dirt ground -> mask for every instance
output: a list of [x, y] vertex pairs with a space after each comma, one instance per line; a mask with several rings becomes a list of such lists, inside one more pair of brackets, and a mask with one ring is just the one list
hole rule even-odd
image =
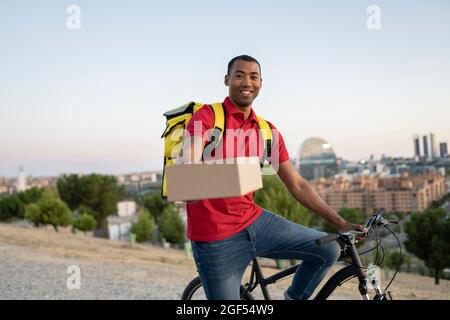
[[[183, 251], [172, 249], [164, 249], [156, 246], [136, 244], [95, 238], [81, 234], [72, 234], [66, 228], [57, 233], [51, 228], [38, 228], [5, 224], [0, 224], [0, 284], [0, 299], [179, 299], [185, 286], [196, 274], [195, 263]], [[434, 278], [400, 273], [390, 288], [395, 299], [450, 299], [450, 280], [441, 280], [441, 285], [434, 285]], [[66, 289], [67, 266], [75, 264], [81, 266], [85, 276], [82, 290], [75, 291]], [[357, 284], [352, 280], [340, 287], [333, 299], [358, 299]], [[281, 299], [283, 291], [289, 284], [292, 279], [288, 278], [270, 287], [273, 299]], [[265, 277], [278, 271], [272, 261], [261, 260]], [[385, 275], [382, 270], [382, 285], [386, 286]], [[255, 298], [262, 298], [258, 292]]]

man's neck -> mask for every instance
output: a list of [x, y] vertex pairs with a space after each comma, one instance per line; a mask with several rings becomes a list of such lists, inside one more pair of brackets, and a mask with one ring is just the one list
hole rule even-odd
[[251, 113], [252, 105], [245, 106], [241, 106], [237, 104], [230, 98], [231, 102], [243, 113], [244, 113], [244, 120], [248, 119]]

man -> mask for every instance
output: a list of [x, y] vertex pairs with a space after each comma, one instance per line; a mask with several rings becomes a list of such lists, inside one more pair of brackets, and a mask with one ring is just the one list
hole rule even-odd
[[[253, 192], [240, 197], [201, 200], [187, 203], [187, 237], [191, 240], [194, 258], [206, 295], [208, 299], [240, 299], [240, 285], [243, 274], [250, 261], [256, 256], [278, 259], [298, 259], [303, 261], [296, 273], [290, 286], [285, 292], [285, 299], [308, 299], [330, 268], [337, 260], [340, 254], [340, 246], [334, 241], [322, 246], [316, 245], [315, 240], [326, 234], [297, 224], [257, 206], [252, 200]], [[234, 58], [229, 62], [224, 84], [229, 87], [229, 94], [224, 103], [226, 129], [223, 138], [216, 150], [222, 149], [226, 157], [243, 155], [254, 156], [249, 140], [236, 146], [235, 141], [228, 136], [236, 130], [258, 130], [258, 121], [251, 105], [261, 89], [262, 82], [260, 63], [255, 59], [245, 54]], [[312, 188], [296, 171], [290, 161], [282, 136], [276, 133], [273, 153], [278, 161], [278, 175], [292, 195], [302, 204], [335, 226], [340, 231], [356, 230], [364, 231], [363, 226], [347, 222], [328, 206]], [[214, 114], [211, 108], [205, 107], [195, 113], [188, 124], [183, 152], [184, 162], [199, 162], [202, 158], [202, 151], [208, 139], [206, 132], [214, 127]], [[269, 123], [275, 133], [276, 127]], [[261, 155], [260, 147], [256, 152]], [[214, 181], [212, 186], [221, 181]]]

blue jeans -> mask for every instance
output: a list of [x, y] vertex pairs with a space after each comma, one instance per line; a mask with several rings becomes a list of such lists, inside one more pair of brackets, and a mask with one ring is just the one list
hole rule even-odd
[[291, 284], [287, 291], [291, 298], [303, 300], [308, 299], [312, 294], [332, 265], [336, 263], [340, 255], [341, 249], [335, 240], [319, 247], [314, 241], [327, 234], [322, 232], [297, 224], [271, 212], [264, 210], [254, 223], [236, 234], [222, 240], [207, 242], [191, 241], [193, 254], [207, 299], [240, 300], [240, 286], [243, 275], [250, 261], [257, 256], [275, 259], [297, 259], [303, 261], [294, 276]]

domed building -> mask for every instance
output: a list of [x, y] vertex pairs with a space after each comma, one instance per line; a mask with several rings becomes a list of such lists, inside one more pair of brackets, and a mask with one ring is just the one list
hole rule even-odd
[[304, 141], [300, 149], [299, 158], [299, 171], [301, 176], [308, 180], [315, 180], [321, 177], [325, 177], [326, 178], [331, 177], [338, 173], [338, 166], [335, 153], [331, 145], [323, 139], [313, 137]]

